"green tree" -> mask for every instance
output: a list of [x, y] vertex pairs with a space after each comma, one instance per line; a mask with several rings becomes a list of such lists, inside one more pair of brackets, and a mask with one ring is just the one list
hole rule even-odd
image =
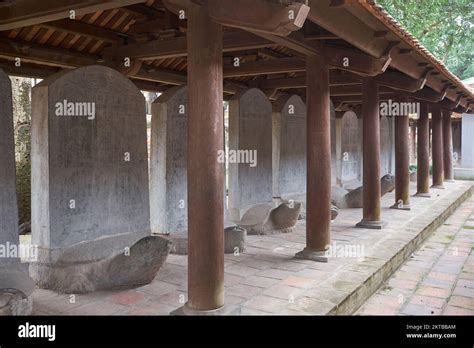
[[428, 50], [440, 60], [444, 62], [448, 69], [460, 78], [465, 79], [474, 76], [474, 1], [470, 0], [376, 0], [381, 5], [424, 45]]

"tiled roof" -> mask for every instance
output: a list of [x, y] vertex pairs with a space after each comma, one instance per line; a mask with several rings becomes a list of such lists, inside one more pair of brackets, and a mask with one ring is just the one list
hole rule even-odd
[[444, 74], [446, 78], [450, 80], [472, 98], [474, 98], [474, 94], [473, 91], [467, 88], [458, 77], [451, 73], [444, 63], [437, 58], [425, 47], [420, 42], [420, 41], [407, 30], [380, 5], [373, 0], [359, 0], [359, 3], [368, 11], [378, 19], [389, 29], [403, 40], [407, 44], [417, 51], [433, 65], [437, 68]]

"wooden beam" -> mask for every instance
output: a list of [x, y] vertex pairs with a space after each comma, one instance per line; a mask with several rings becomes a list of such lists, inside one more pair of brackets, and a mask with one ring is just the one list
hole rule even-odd
[[284, 54], [278, 52], [267, 48], [261, 48], [263, 49], [259, 49], [257, 53], [259, 57], [260, 56], [265, 58], [274, 59], [287, 58], [288, 56]]
[[179, 85], [186, 84], [186, 75], [178, 72], [146, 66], [135, 72], [132, 65], [132, 69], [124, 69], [122, 64], [102, 60], [99, 56], [88, 54], [84, 54], [70, 50], [55, 48], [46, 48], [42, 46], [30, 43], [21, 43], [0, 39], [0, 56], [11, 60], [16, 58], [20, 58], [22, 63], [40, 63], [43, 65], [65, 68], [75, 68], [90, 65], [105, 65], [128, 74], [129, 76], [144, 80], [159, 82], [167, 84]]
[[[344, 96], [357, 96], [362, 95], [362, 90], [361, 85], [352, 85], [350, 86], [333, 86], [330, 88], [330, 92], [331, 96], [339, 97]], [[391, 96], [394, 92], [390, 89], [385, 87], [379, 87], [379, 95], [386, 94], [390, 94]]]
[[151, 20], [161, 18], [163, 12], [159, 11], [153, 6], [150, 7], [143, 4], [142, 4], [136, 3], [138, 4], [134, 4], [127, 6], [122, 7], [121, 9], [131, 15], [140, 19], [147, 19]]
[[[278, 89], [287, 89], [306, 88], [306, 76], [299, 76], [301, 77], [287, 78], [267, 79], [260, 82], [259, 84], [259, 88], [267, 90]], [[345, 86], [360, 85], [361, 81], [355, 78], [349, 76], [337, 75], [335, 76], [331, 74], [330, 77], [330, 86]]]
[[389, 65], [391, 60], [390, 54], [379, 58], [375, 58], [363, 53], [339, 47], [324, 45], [315, 45], [309, 40], [305, 40], [303, 34], [298, 31], [287, 36], [280, 36], [263, 33], [254, 32], [255, 34], [288, 48], [304, 56], [322, 55], [330, 66], [362, 75], [375, 76], [384, 72]]
[[446, 85], [444, 89], [440, 92], [433, 91], [432, 89], [425, 88], [410, 95], [411, 97], [422, 100], [434, 103], [438, 103], [444, 99], [446, 95], [448, 89], [448, 85]]
[[107, 43], [118, 44], [123, 43], [123, 37], [129, 37], [129, 35], [116, 32], [108, 29], [85, 23], [76, 20], [64, 19], [62, 20], [54, 21], [41, 24], [41, 27], [48, 29], [58, 30], [64, 32], [72, 34], [78, 34], [85, 37], [94, 39], [102, 41]]
[[3, 57], [11, 59], [20, 58], [22, 62], [40, 63], [44, 65], [68, 68], [73, 68], [88, 65], [98, 64], [100, 60], [100, 56], [91, 55], [60, 48], [49, 48], [37, 44], [13, 41], [4, 39], [0, 39], [0, 57]]
[[22, 63], [21, 67], [16, 67], [13, 62], [6, 62], [2, 61], [0, 64], [0, 69], [4, 70], [8, 74], [13, 76], [17, 76], [31, 78], [35, 78], [44, 79], [57, 72], [61, 71], [61, 68], [40, 66], [35, 64]]
[[449, 110], [453, 110], [459, 107], [461, 100], [464, 97], [461, 95], [460, 94], [458, 98], [456, 101], [452, 101], [446, 98], [439, 103], [441, 106], [441, 107]]
[[310, 41], [306, 42], [303, 33], [299, 32], [292, 33], [287, 36], [281, 36], [265, 33], [260, 32], [252, 31], [252, 33], [277, 44], [284, 46], [299, 54], [301, 58], [308, 56], [317, 55], [321, 55], [322, 53], [321, 49], [314, 45]]
[[[374, 38], [377, 32], [361, 19], [355, 15], [355, 11], [348, 11], [345, 9], [331, 7], [329, 1], [313, 0], [309, 0], [310, 11], [308, 15], [308, 19], [334, 34], [368, 54], [374, 57], [382, 57], [391, 44], [382, 38]], [[415, 79], [421, 78], [429, 62], [419, 62], [399, 49], [396, 49], [392, 52], [390, 65], [405, 74]], [[426, 81], [426, 85], [441, 92], [437, 85], [436, 79], [435, 75], [431, 74]], [[366, 10], [370, 5], [365, 1], [353, 2], [357, 10]], [[447, 97], [452, 100], [456, 100], [456, 94], [448, 93]]]
[[384, 38], [388, 35], [388, 31], [386, 30], [381, 30], [379, 31], [375, 31], [374, 33], [374, 37], [377, 38]]
[[329, 46], [324, 46], [324, 54], [329, 65], [344, 70], [363, 75], [371, 76], [375, 76], [385, 72], [391, 61], [391, 56], [383, 56], [380, 58], [375, 58], [366, 54], [347, 49]]
[[[116, 59], [120, 60], [124, 57], [128, 57], [132, 59], [149, 59], [182, 57], [187, 56], [187, 48], [186, 37], [178, 37], [170, 40], [158, 40], [141, 43], [108, 47], [102, 51], [102, 55], [110, 59]], [[230, 32], [224, 34], [223, 41], [223, 52], [230, 52], [262, 48], [275, 46], [275, 44], [267, 40], [247, 32]]]
[[236, 67], [233, 65], [228, 65], [224, 66], [224, 77], [254, 76], [261, 75], [282, 73], [297, 72], [301, 72], [305, 71], [305, 62], [297, 58], [282, 58], [284, 59], [264, 60], [253, 62], [246, 63]]
[[234, 0], [230, 1], [214, 0], [208, 0], [207, 6], [210, 17], [220, 24], [231, 27], [281, 36], [286, 36], [293, 32], [302, 28], [307, 16], [309, 12], [309, 7], [302, 3], [298, 2], [294, 2], [289, 5], [273, 2], [249, 0]]
[[[347, 96], [332, 96], [331, 99], [335, 105], [344, 103], [345, 104], [361, 104], [362, 102], [362, 96], [360, 95], [351, 95]], [[383, 93], [379, 95], [379, 101], [383, 101], [394, 100], [398, 96], [394, 93]]]
[[386, 72], [383, 74], [379, 75], [375, 78], [377, 83], [380, 85], [390, 87], [390, 88], [410, 92], [415, 92], [422, 89], [426, 82], [427, 74], [422, 78], [416, 80], [409, 77], [403, 74], [392, 72]]
[[0, 4], [0, 31], [10, 30], [23, 27], [35, 25], [42, 23], [53, 21], [70, 17], [70, 11], [75, 10], [75, 16], [81, 16], [90, 13], [97, 12], [144, 2], [147, 0], [50, 0], [46, 1], [30, 0], [18, 0]]
[[335, 40], [340, 39], [339, 37], [333, 34], [329, 33], [327, 34], [315, 34], [305, 35], [304, 38], [306, 40], [312, 41], [313, 40]]

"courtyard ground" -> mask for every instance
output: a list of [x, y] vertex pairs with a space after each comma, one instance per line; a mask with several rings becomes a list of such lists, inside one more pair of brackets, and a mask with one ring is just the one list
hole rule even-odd
[[[471, 198], [472, 182], [457, 181], [456, 183], [446, 183], [446, 189], [432, 191], [432, 198], [412, 197], [412, 211], [395, 210], [388, 208], [394, 203], [394, 193], [389, 193], [382, 198], [382, 217], [389, 224], [382, 230], [356, 229], [355, 224], [361, 219], [362, 209], [343, 209], [332, 225], [332, 247], [340, 247], [355, 254], [335, 255], [326, 263], [295, 259], [293, 255], [305, 247], [305, 221], [299, 221], [295, 232], [262, 236], [248, 236], [248, 248], [238, 255], [225, 255], [225, 280], [226, 304], [237, 306], [243, 315], [303, 315], [354, 314], [358, 309], [360, 314], [420, 314], [424, 313], [447, 314], [472, 314], [473, 257], [471, 253], [473, 240], [474, 218], [473, 212], [474, 202]], [[151, 284], [132, 290], [99, 292], [82, 295], [65, 295], [46, 290], [38, 289], [33, 293], [35, 315], [167, 315], [184, 304], [187, 299], [187, 256], [170, 255], [156, 278]], [[424, 241], [437, 229], [431, 238], [417, 251]], [[448, 217], [466, 200], [452, 217]], [[364, 302], [381, 288], [365, 305]], [[401, 266], [394, 277], [389, 277]], [[412, 193], [417, 188], [412, 184]]]
[[357, 313], [363, 315], [474, 315], [474, 255], [473, 251], [474, 241], [474, 198], [470, 199], [461, 205], [451, 217], [429, 237], [427, 241], [395, 273], [361, 308]]

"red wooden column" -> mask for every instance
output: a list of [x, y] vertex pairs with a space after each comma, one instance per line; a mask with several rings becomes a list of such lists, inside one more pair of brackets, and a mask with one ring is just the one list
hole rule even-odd
[[433, 181], [432, 188], [444, 188], [443, 184], [444, 178], [443, 150], [443, 131], [441, 110], [438, 104], [432, 104], [431, 110], [432, 116], [432, 161]]
[[330, 127], [330, 105], [329, 82], [329, 71], [328, 66], [323, 58], [319, 56], [309, 56], [307, 60], [307, 135], [307, 190], [306, 213], [306, 249], [296, 254], [296, 257], [326, 262], [325, 252], [330, 244], [331, 208], [331, 150]]
[[362, 106], [363, 128], [363, 218], [356, 226], [361, 228], [380, 229], [386, 224], [381, 221], [381, 192], [380, 169], [380, 128], [379, 105], [378, 86], [372, 77], [364, 77], [362, 81]]
[[[410, 197], [409, 193], [410, 183], [410, 175], [409, 171], [410, 159], [410, 145], [409, 140], [410, 136], [409, 131], [410, 130], [409, 123], [409, 115], [395, 115], [395, 192], [395, 204], [390, 208], [405, 210], [410, 210]], [[405, 98], [399, 98], [399, 102], [406, 102]], [[413, 127], [411, 133], [413, 135]], [[412, 145], [414, 147], [414, 141]]]
[[189, 6], [188, 11], [188, 27], [187, 34], [188, 56], [188, 97], [189, 101], [187, 178], [188, 182], [188, 301], [184, 308], [185, 312], [210, 311], [224, 307], [224, 203], [223, 199], [224, 183], [224, 165], [216, 160], [224, 142], [223, 109], [222, 32], [222, 27], [211, 20], [208, 14], [206, 6]]
[[420, 102], [420, 113], [417, 125], [418, 129], [417, 130], [417, 192], [415, 196], [430, 198], [429, 187], [430, 173], [429, 175], [430, 158], [429, 154], [430, 150], [429, 131], [428, 104], [425, 102]]
[[444, 175], [444, 181], [454, 181], [453, 164], [452, 154], [453, 154], [452, 132], [451, 111], [445, 109], [442, 111], [443, 123], [443, 149], [444, 157], [443, 155]]

